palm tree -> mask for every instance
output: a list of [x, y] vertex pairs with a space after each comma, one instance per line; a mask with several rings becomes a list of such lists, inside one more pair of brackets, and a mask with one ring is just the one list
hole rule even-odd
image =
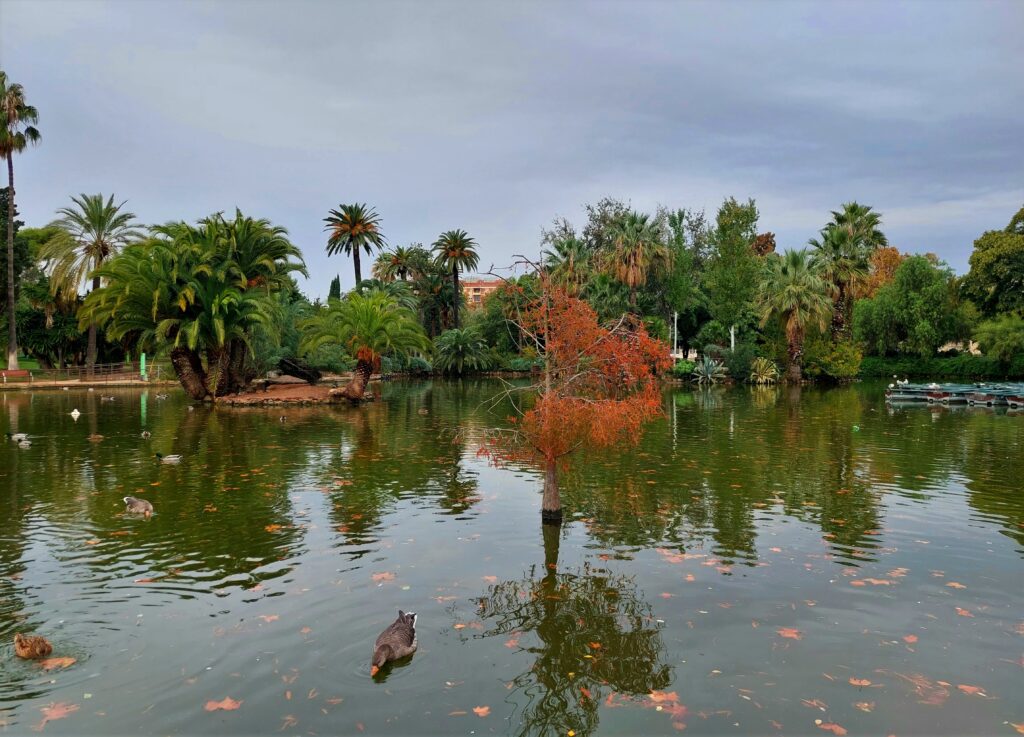
[[814, 267], [827, 284], [834, 303], [832, 322], [832, 330], [833, 338], [840, 338], [848, 334], [853, 301], [865, 286], [869, 275], [868, 264], [862, 249], [858, 248], [855, 237], [848, 229], [840, 227], [827, 227], [822, 230], [820, 239], [810, 239], [808, 243], [816, 250], [810, 255]]
[[465, 371], [486, 371], [492, 364], [491, 356], [486, 342], [480, 334], [473, 328], [445, 330], [434, 342], [434, 367], [442, 372], [461, 376]]
[[18, 351], [16, 330], [14, 268], [14, 239], [15, 195], [13, 161], [13, 154], [22, 152], [30, 143], [37, 144], [42, 136], [34, 125], [39, 121], [36, 108], [26, 103], [23, 86], [9, 81], [5, 72], [0, 71], [0, 155], [6, 158], [8, 174], [7, 255], [7, 304], [8, 328], [7, 368], [15, 371], [18, 367]]
[[[91, 276], [93, 292], [101, 287], [101, 277], [92, 274], [119, 252], [129, 242], [140, 237], [133, 213], [120, 211], [125, 202], [115, 205], [112, 194], [105, 202], [102, 194], [90, 195], [81, 194], [79, 198], [71, 197], [75, 207], [60, 208], [57, 212], [61, 217], [50, 225], [59, 229], [57, 234], [41, 248], [40, 258], [48, 262], [51, 284], [55, 294], [59, 290], [67, 294], [76, 294]], [[97, 325], [89, 324], [86, 365], [90, 374], [95, 364], [97, 352]]]
[[651, 269], [662, 269], [668, 266], [670, 257], [669, 251], [662, 242], [657, 224], [651, 221], [648, 215], [630, 211], [620, 217], [613, 227], [611, 244], [603, 256], [603, 262], [605, 270], [629, 288], [629, 305], [635, 311], [636, 305], [636, 290], [645, 284]]
[[826, 282], [821, 278], [813, 264], [807, 250], [789, 251], [781, 256], [772, 255], [768, 257], [766, 274], [761, 285], [757, 306], [760, 313], [762, 327], [775, 316], [782, 320], [788, 342], [789, 380], [799, 383], [802, 377], [802, 358], [804, 337], [809, 326], [816, 324], [824, 331], [832, 314], [832, 307]]
[[461, 293], [459, 287], [459, 269], [468, 270], [476, 269], [479, 261], [479, 257], [475, 250], [476, 242], [463, 230], [451, 230], [441, 234], [433, 244], [434, 250], [437, 254], [437, 260], [440, 265], [451, 270], [455, 303], [453, 313], [453, 325], [457, 330], [459, 326], [459, 306], [461, 302]]
[[371, 254], [374, 248], [384, 248], [385, 240], [380, 231], [380, 218], [376, 211], [364, 204], [357, 203], [348, 205], [343, 204], [337, 209], [330, 210], [329, 216], [325, 218], [326, 228], [330, 233], [326, 250], [329, 257], [340, 252], [352, 255], [356, 286], [362, 281], [360, 265], [360, 249], [365, 250], [367, 254]]
[[382, 356], [386, 354], [406, 354], [413, 350], [427, 351], [430, 345], [413, 311], [401, 305], [388, 295], [379, 291], [372, 291], [367, 294], [352, 292], [341, 302], [332, 302], [326, 309], [301, 324], [304, 333], [299, 351], [307, 353], [325, 345], [334, 344], [343, 346], [357, 362], [352, 379], [342, 391], [341, 396], [353, 402], [360, 401], [363, 397], [371, 375], [379, 367]]
[[409, 247], [399, 246], [390, 251], [385, 251], [380, 254], [374, 265], [374, 276], [383, 281], [406, 280], [415, 270], [418, 265], [418, 247], [414, 245]]
[[834, 225], [849, 232], [856, 246], [863, 251], [865, 258], [878, 248], [888, 246], [888, 240], [880, 228], [881, 224], [881, 217], [879, 213], [873, 211], [871, 207], [854, 202], [844, 203], [841, 211], [832, 211]]
[[566, 288], [573, 294], [577, 293], [589, 276], [592, 257], [592, 251], [584, 241], [573, 235], [567, 235], [550, 242], [550, 249], [545, 249], [542, 254], [544, 261], [544, 265], [555, 283]]

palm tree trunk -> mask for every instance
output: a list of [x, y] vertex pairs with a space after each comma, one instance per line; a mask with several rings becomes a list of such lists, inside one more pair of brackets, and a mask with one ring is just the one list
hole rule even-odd
[[356, 280], [355, 287], [357, 288], [362, 280], [361, 275], [359, 247], [353, 247], [353, 257], [355, 280]]
[[797, 384], [801, 384], [802, 378], [803, 334], [790, 336], [788, 350], [789, 358], [788, 377], [791, 382]]
[[459, 307], [461, 295], [459, 289], [458, 265], [453, 263], [453, 285], [454, 289], [453, 298], [453, 323], [455, 329], [459, 329]]
[[338, 395], [354, 403], [362, 400], [364, 396], [372, 371], [372, 366], [370, 362], [361, 359], [358, 360], [351, 380]]
[[[89, 325], [86, 359], [87, 374], [90, 378], [93, 374], [98, 352], [97, 347], [97, 334], [98, 332], [97, 325], [94, 323]], [[97, 291], [100, 287], [100, 278], [94, 277], [91, 291]]]
[[12, 152], [8, 152], [6, 156], [9, 182], [8, 195], [7, 231], [7, 303], [8, 325], [7, 369], [12, 370], [18, 370], [18, 352], [15, 317], [14, 251], [14, 224], [15, 198], [13, 164]]
[[545, 464], [545, 476], [542, 500], [542, 523], [547, 524], [558, 525], [562, 524], [562, 507], [560, 498], [557, 467], [557, 461], [553, 458], [547, 458]]
[[183, 347], [175, 347], [170, 354], [171, 362], [180, 383], [191, 399], [198, 401], [205, 399], [209, 394], [206, 383], [206, 376], [199, 355], [190, 349]]

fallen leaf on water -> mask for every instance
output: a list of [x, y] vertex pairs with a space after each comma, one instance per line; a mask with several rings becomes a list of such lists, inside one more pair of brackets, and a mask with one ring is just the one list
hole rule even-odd
[[831, 732], [839, 737], [847, 734], [847, 730], [838, 724], [829, 722], [821, 722], [816, 724], [820, 729]]
[[696, 581], [695, 580], [695, 576], [692, 574], [687, 574], [685, 577], [685, 581], [690, 582]]
[[311, 634], [312, 630], [309, 626], [305, 626], [300, 630], [300, 634], [306, 635]]
[[497, 582], [497, 576], [491, 575], [486, 575], [482, 577], [484, 581], [488, 583], [493, 584]]
[[588, 646], [592, 649], [601, 649], [602, 646], [600, 642], [590, 642]]
[[1014, 723], [1010, 722], [1009, 724], [1019, 733], [1024, 735], [1024, 723]]
[[242, 705], [243, 701], [239, 700], [237, 701], [229, 697], [225, 697], [221, 702], [210, 700], [205, 704], [204, 710], [210, 712], [221, 710], [236, 710]]
[[48, 722], [62, 719], [79, 710], [79, 705], [65, 702], [60, 702], [56, 703], [52, 703], [48, 706], [40, 708], [43, 718], [41, 722], [32, 728], [36, 731], [42, 731]]
[[672, 594], [667, 592], [664, 592], [660, 594], [661, 598], [665, 599], [669, 599], [672, 598]]
[[956, 589], [965, 589], [966, 586], [957, 582], [952, 581], [945, 584], [948, 587]]
[[266, 623], [270, 623], [279, 620], [279, 615], [260, 615], [258, 618], [262, 620], [262, 621]]
[[372, 580], [375, 582], [382, 582], [391, 581], [395, 579], [395, 574], [391, 572], [381, 572], [372, 574]]
[[918, 636], [910, 634], [912, 635], [907, 635], [902, 638], [905, 642], [909, 644], [915, 644], [918, 640]]
[[955, 607], [957, 615], [972, 618], [975, 616], [968, 610], [960, 607]]
[[151, 583], [158, 581], [158, 579], [154, 578], [147, 577], [145, 578], [140, 578], [135, 580], [134, 583], [138, 584]]
[[785, 627], [777, 629], [777, 632], [781, 637], [790, 639], [801, 640], [804, 634], [799, 629]]
[[85, 542], [86, 545], [95, 545], [99, 543], [101, 541], [98, 539], [91, 539], [86, 541]]
[[282, 529], [282, 524], [270, 524], [265, 526], [265, 531], [270, 532], [274, 532], [278, 531]]
[[827, 708], [827, 704], [819, 699], [807, 700], [809, 699], [802, 699], [801, 702], [806, 706], [812, 708], [816, 708], [822, 711], [826, 711], [828, 707]]
[[874, 702], [856, 702], [855, 707], [862, 711], [869, 713], [873, 711], [875, 704]]
[[296, 726], [298, 723], [298, 719], [293, 715], [286, 715], [283, 719], [283, 721], [279, 731]]
[[956, 687], [963, 692], [969, 695], [980, 695], [985, 696], [984, 690], [983, 688], [971, 685], [960, 684]]
[[860, 687], [871, 686], [871, 681], [867, 679], [858, 679], [851, 677], [848, 682], [852, 685]]
[[472, 709], [475, 714], [480, 717], [487, 717], [490, 713], [490, 706], [477, 706]]
[[453, 625], [453, 629], [459, 630], [464, 629], [467, 625], [463, 623], [457, 623]]
[[676, 692], [666, 692], [652, 691], [649, 695], [650, 700], [655, 703], [678, 702], [678, 696]]
[[504, 643], [505, 647], [512, 649], [516, 649], [519, 645], [519, 641], [518, 636], [514, 636], [508, 640]]
[[468, 714], [468, 712], [463, 710], [457, 710], [449, 712], [449, 716], [463, 716]]
[[67, 668], [76, 662], [76, 658], [72, 657], [55, 657], [38, 661], [40, 666], [46, 671], [62, 668]]

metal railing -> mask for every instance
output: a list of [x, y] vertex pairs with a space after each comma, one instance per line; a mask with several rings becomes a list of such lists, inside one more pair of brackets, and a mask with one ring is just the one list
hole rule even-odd
[[57, 368], [30, 368], [26, 374], [7, 376], [6, 372], [0, 380], [4, 384], [28, 384], [44, 386], [80, 383], [84, 385], [89, 384], [123, 383], [128, 382], [159, 381], [174, 378], [174, 373], [169, 364], [148, 362], [146, 368], [146, 377], [142, 376], [139, 361], [124, 361], [115, 363], [97, 364], [90, 369], [85, 366], [72, 366]]

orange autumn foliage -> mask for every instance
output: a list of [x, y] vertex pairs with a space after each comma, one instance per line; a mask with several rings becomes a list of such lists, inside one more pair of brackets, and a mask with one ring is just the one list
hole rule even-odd
[[665, 344], [649, 336], [640, 321], [627, 316], [611, 326], [601, 325], [594, 310], [584, 301], [572, 296], [562, 288], [548, 285], [543, 296], [530, 305], [523, 318], [523, 328], [544, 346], [545, 372], [537, 403], [520, 419], [519, 428], [528, 450], [550, 462], [580, 447], [604, 447], [619, 442], [632, 442], [638, 439], [641, 425], [661, 412], [656, 373], [669, 367], [669, 351]]
[[869, 274], [867, 282], [863, 289], [862, 297], [873, 297], [880, 288], [892, 282], [897, 269], [906, 257], [896, 247], [882, 247], [875, 250], [869, 258]]

